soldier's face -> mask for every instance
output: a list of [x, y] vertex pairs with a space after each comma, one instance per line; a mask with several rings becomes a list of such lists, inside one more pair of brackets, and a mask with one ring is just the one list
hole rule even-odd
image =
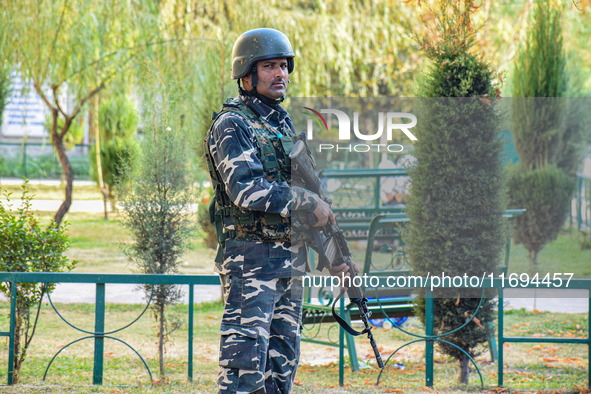
[[[288, 66], [286, 58], [274, 58], [260, 61], [257, 64], [257, 91], [261, 94], [273, 99], [278, 99], [284, 96], [286, 92], [288, 80]], [[252, 75], [248, 75], [244, 81], [244, 86], [246, 90], [252, 89]]]

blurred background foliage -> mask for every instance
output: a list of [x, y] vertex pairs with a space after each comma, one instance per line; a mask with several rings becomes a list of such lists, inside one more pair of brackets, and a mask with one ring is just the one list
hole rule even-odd
[[[301, 0], [288, 3], [279, 0], [234, 2], [230, 0], [162, 0], [142, 2], [97, 2], [81, 8], [64, 1], [53, 2], [54, 24], [66, 23], [72, 30], [76, 28], [70, 18], [83, 12], [82, 24], [96, 25], [98, 34], [85, 36], [62, 34], [59, 39], [79, 42], [84, 48], [84, 56], [76, 57], [76, 64], [56, 63], [51, 75], [40, 82], [54, 83], [57, 74], [67, 81], [68, 89], [75, 92], [90, 80], [107, 73], [114, 73], [100, 93], [100, 100], [122, 93], [135, 97], [138, 102], [152, 102], [151, 98], [162, 93], [153, 91], [160, 84], [177, 87], [176, 105], [181, 107], [181, 120], [197, 157], [196, 167], [200, 167], [201, 141], [210, 123], [211, 112], [218, 109], [225, 98], [236, 94], [236, 84], [230, 78], [230, 58], [232, 45], [237, 36], [248, 29], [264, 26], [282, 30], [290, 37], [296, 54], [296, 66], [289, 92], [290, 96], [412, 96], [412, 82], [427, 63], [421, 52], [421, 42], [430, 38], [429, 26], [437, 25], [437, 15], [429, 10], [435, 0], [397, 2], [389, 0], [360, 1], [342, 0], [321, 1]], [[511, 95], [509, 84], [504, 83], [513, 67], [519, 44], [525, 38], [533, 2], [517, 0], [477, 1], [471, 22], [475, 25], [474, 47], [470, 50], [480, 53], [498, 73], [503, 96]], [[591, 0], [554, 1], [563, 10], [564, 51], [569, 58], [567, 66], [578, 81], [582, 96], [591, 86], [591, 47], [588, 39], [591, 28]], [[26, 59], [8, 55], [15, 50], [9, 35], [17, 24], [25, 24], [23, 9], [39, 7], [35, 2], [8, 0], [3, 10], [0, 41], [5, 65], [11, 61], [21, 66]], [[30, 65], [41, 77], [45, 58], [53, 54], [48, 54]], [[56, 41], [51, 48], [65, 59], [69, 53], [61, 53], [62, 44]], [[42, 40], [51, 42], [52, 33]], [[34, 45], [34, 36], [26, 39]], [[109, 10], [112, 4], [118, 10]]]
[[[99, 124], [99, 104], [117, 96], [126, 96], [137, 106], [140, 136], [144, 127], [144, 103], [161, 102], [164, 94], [160, 87], [167, 86], [175, 92], [167, 98], [179, 116], [178, 122], [192, 151], [192, 172], [198, 179], [207, 178], [203, 163], [202, 140], [211, 122], [211, 112], [219, 110], [226, 97], [237, 95], [236, 82], [230, 79], [230, 57], [234, 40], [246, 30], [264, 26], [285, 31], [292, 43], [297, 56], [286, 103], [290, 105], [289, 97], [345, 96], [350, 97], [413, 96], [412, 84], [430, 63], [422, 50], [437, 38], [433, 28], [442, 25], [435, 0], [373, 1], [331, 0], [265, 1], [197, 0], [99, 1], [90, 3], [64, 0], [46, 1], [46, 7], [41, 7], [37, 1], [5, 0], [0, 11], [0, 70], [19, 70], [23, 78], [48, 88], [59, 87], [61, 93], [67, 92], [74, 106], [95, 86], [101, 86], [99, 93], [83, 104], [90, 131], [90, 143], [97, 136], [109, 131]], [[469, 52], [482, 57], [494, 72], [495, 83], [504, 97], [513, 96], [513, 74], [520, 47], [532, 22], [533, 1], [511, 0], [475, 1], [470, 22], [473, 26]], [[564, 52], [567, 60], [565, 66], [572, 88], [571, 97], [589, 96], [591, 87], [591, 46], [589, 38], [591, 30], [591, 0], [551, 1], [552, 5], [561, 10]], [[10, 87], [0, 82], [0, 107]], [[78, 135], [74, 127], [64, 138], [69, 142]]]

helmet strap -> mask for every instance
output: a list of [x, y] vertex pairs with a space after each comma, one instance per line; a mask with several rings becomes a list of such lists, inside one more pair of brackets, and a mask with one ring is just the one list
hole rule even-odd
[[256, 89], [258, 82], [258, 77], [256, 69], [256, 63], [253, 67], [251, 81], [251, 82], [253, 89]]

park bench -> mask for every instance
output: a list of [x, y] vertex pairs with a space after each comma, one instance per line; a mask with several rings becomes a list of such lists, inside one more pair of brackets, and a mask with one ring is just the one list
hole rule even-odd
[[340, 227], [349, 241], [360, 240], [366, 240], [371, 221], [375, 215], [385, 213], [399, 213], [404, 211], [405, 203], [394, 203], [388, 204], [380, 199], [380, 191], [384, 186], [383, 181], [394, 178], [407, 177], [407, 170], [399, 168], [394, 169], [359, 169], [337, 170], [323, 170], [319, 175], [323, 183], [323, 187], [327, 196], [332, 200], [332, 208]]
[[[323, 178], [336, 179], [359, 177], [370, 180], [370, 188], [365, 186], [365, 197], [372, 197], [372, 204], [359, 204], [360, 199], [355, 195], [359, 189], [345, 190], [346, 197], [332, 193], [334, 211], [340, 226], [346, 234], [348, 240], [366, 240], [366, 246], [361, 274], [380, 277], [395, 276], [407, 276], [411, 271], [405, 254], [401, 231], [409, 219], [402, 210], [405, 205], [388, 206], [384, 208], [379, 199], [380, 178], [388, 176], [406, 176], [405, 170], [348, 170], [346, 171], [326, 171], [322, 173]], [[339, 347], [347, 346], [351, 367], [355, 372], [359, 367], [354, 339], [348, 332], [344, 334], [346, 344], [337, 338], [338, 326], [334, 323], [325, 335], [328, 339], [320, 339], [324, 333], [321, 328], [323, 324], [334, 322], [330, 306], [334, 295], [327, 288], [319, 288], [314, 292], [308, 288], [302, 317], [303, 329], [302, 336], [304, 341]], [[366, 295], [369, 299], [368, 306], [374, 319], [406, 317], [413, 315], [413, 288], [400, 289], [382, 288], [366, 290]], [[354, 304], [341, 306], [342, 317], [349, 323], [359, 319], [359, 312]], [[511, 242], [511, 233], [507, 230], [506, 248], [503, 261], [499, 265], [498, 271], [506, 273], [509, 261]], [[509, 230], [515, 216], [524, 210], [507, 210], [503, 216], [507, 218]], [[490, 343], [491, 355], [496, 359], [494, 336]], [[352, 202], [353, 208], [341, 203]], [[344, 360], [342, 356], [339, 362], [342, 369]]]
[[[401, 203], [387, 204], [380, 199], [380, 190], [384, 185], [383, 181], [397, 177], [407, 177], [407, 169], [365, 169], [325, 170], [319, 173], [326, 194], [332, 201], [332, 209], [338, 222], [348, 241], [367, 241], [369, 231], [372, 220], [376, 215], [385, 213], [402, 214], [405, 205]], [[302, 321], [303, 326], [302, 339], [308, 342], [338, 347], [340, 343], [338, 336], [338, 326], [331, 324], [327, 334], [322, 331], [323, 324], [334, 322], [330, 306], [333, 299], [333, 293], [324, 289], [319, 289], [315, 292], [308, 288], [306, 292]], [[350, 334], [346, 334], [345, 338], [350, 359], [353, 370], [359, 369], [354, 340]], [[358, 313], [347, 307], [344, 311], [344, 317], [349, 323], [359, 317]], [[412, 299], [408, 298], [407, 306], [400, 306], [403, 311], [412, 309]], [[350, 244], [358, 256], [353, 256], [356, 262], [362, 261], [363, 256]], [[314, 268], [315, 255], [311, 253], [310, 257], [311, 265]], [[392, 238], [393, 236], [380, 232], [378, 236]], [[407, 314], [400, 311], [400, 315]]]

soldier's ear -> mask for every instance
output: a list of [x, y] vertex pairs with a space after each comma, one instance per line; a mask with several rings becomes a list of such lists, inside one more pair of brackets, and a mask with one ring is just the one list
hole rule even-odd
[[249, 73], [249, 74], [241, 79], [242, 81], [242, 85], [244, 90], [249, 91], [252, 89], [252, 73]]

